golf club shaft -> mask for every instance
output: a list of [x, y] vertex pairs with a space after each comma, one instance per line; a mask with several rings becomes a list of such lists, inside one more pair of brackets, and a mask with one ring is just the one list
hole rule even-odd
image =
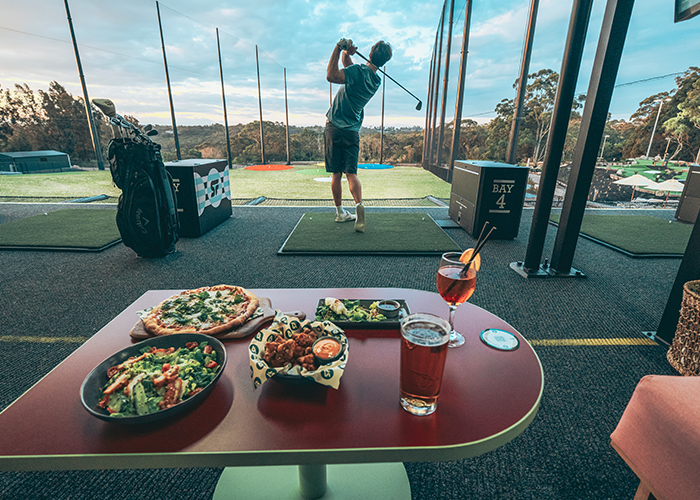
[[[384, 72], [380, 67], [376, 69], [396, 84], [410, 95], [416, 99], [420, 102], [422, 101], [389, 75]], [[357, 51], [354, 53], [363, 59], [368, 62], [372, 62], [363, 55]]]

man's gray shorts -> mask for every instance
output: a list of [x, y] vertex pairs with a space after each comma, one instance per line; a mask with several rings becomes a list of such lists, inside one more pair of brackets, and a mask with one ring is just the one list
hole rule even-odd
[[356, 131], [344, 130], [338, 128], [328, 121], [325, 130], [325, 159], [326, 171], [332, 173], [337, 173], [356, 174], [358, 161], [359, 149], [359, 133]]

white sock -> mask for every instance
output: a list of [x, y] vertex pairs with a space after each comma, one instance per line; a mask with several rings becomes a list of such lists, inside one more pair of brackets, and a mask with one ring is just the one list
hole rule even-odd
[[335, 207], [338, 215], [342, 215], [345, 211], [341, 204]]
[[356, 203], [356, 207], [363, 204], [361, 203], [363, 202], [358, 202], [360, 203]]

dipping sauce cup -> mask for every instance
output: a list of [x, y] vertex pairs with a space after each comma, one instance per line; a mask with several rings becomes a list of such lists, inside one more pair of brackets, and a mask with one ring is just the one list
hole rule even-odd
[[324, 336], [315, 341], [312, 346], [312, 352], [316, 359], [322, 364], [330, 363], [340, 357], [343, 351], [343, 347], [339, 340], [330, 336]]
[[406, 411], [415, 415], [428, 415], [436, 411], [448, 347], [449, 336], [451, 328], [447, 321], [437, 316], [427, 313], [415, 313], [404, 318], [401, 323], [400, 394], [400, 404]]

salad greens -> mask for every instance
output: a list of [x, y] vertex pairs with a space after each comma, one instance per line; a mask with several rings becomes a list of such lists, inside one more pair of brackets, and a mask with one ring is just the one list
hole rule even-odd
[[141, 349], [139, 356], [132, 357], [120, 364], [110, 368], [107, 372], [109, 379], [101, 391], [101, 398], [97, 406], [106, 410], [114, 417], [126, 417], [150, 414], [175, 405], [193, 396], [209, 384], [215, 377], [220, 367], [216, 360], [216, 351], [206, 342], [188, 342], [184, 348], [159, 349], [155, 347]]
[[316, 311], [316, 321], [323, 321], [327, 320], [334, 321], [373, 322], [385, 320], [387, 318], [378, 310], [377, 305], [378, 301], [372, 302], [368, 307], [362, 306], [360, 300], [344, 299], [335, 299], [327, 298], [324, 303], [320, 303]]

